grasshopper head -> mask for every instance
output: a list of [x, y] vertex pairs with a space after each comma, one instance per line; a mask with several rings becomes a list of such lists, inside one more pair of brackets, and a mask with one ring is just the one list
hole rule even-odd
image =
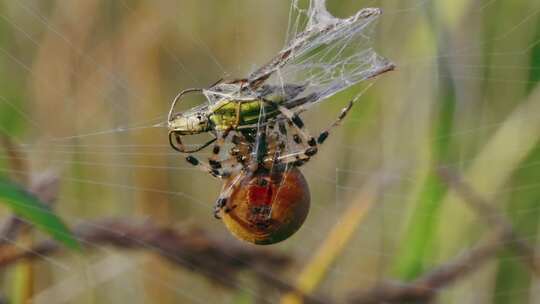
[[199, 112], [193, 112], [191, 113], [184, 113], [176, 114], [168, 123], [169, 130], [178, 134], [179, 135], [189, 135], [201, 133], [205, 132], [209, 130], [209, 120], [207, 116], [203, 113]]

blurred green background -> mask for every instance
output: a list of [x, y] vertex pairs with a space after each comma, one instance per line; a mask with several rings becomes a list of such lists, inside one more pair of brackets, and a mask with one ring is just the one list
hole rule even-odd
[[[289, 240], [265, 249], [290, 254], [297, 262], [284, 276], [292, 282], [335, 227], [340, 227], [346, 210], [357, 203], [362, 188], [372, 176], [381, 175], [390, 177], [381, 194], [362, 209], [366, 215], [353, 220], [355, 227], [315, 285], [318, 292], [340, 300], [353, 290], [364, 289], [383, 279], [412, 280], [425, 271], [469, 249], [493, 230], [439, 180], [433, 170], [442, 164], [460, 172], [468, 183], [511, 220], [522, 237], [532, 244], [537, 244], [540, 196], [540, 2], [535, 0], [498, 1], [494, 0], [382, 0], [378, 1], [328, 0], [329, 11], [340, 17], [350, 16], [362, 7], [375, 6], [385, 10], [376, 28], [377, 51], [397, 64], [397, 70], [381, 76], [309, 164], [302, 168], [312, 191], [312, 208], [304, 227]], [[242, 77], [275, 55], [284, 44], [291, 2], [271, 0], [112, 1], [94, 0], [0, 1], [0, 130], [21, 146], [34, 174], [52, 170], [60, 175], [61, 193], [56, 206], [58, 214], [71, 226], [88, 219], [118, 216], [152, 220], [179, 227], [198, 226], [232, 242], [237, 242], [210, 213], [220, 188], [219, 182], [192, 168], [168, 146], [166, 129], [155, 125], [164, 122], [172, 97], [182, 89], [208, 86], [220, 78]], [[70, 270], [61, 269], [44, 259], [34, 263], [32, 296], [36, 303], [49, 303], [51, 292], [77, 276], [84, 286], [64, 296], [54, 295], [54, 303], [225, 303], [280, 302], [280, 295], [271, 291], [261, 299], [252, 295], [254, 285], [247, 279], [240, 290], [229, 290], [217, 287], [195, 272], [170, 267], [168, 263], [144, 254], [99, 250], [86, 254], [68, 254], [59, 258]], [[513, 251], [503, 251], [474, 273], [441, 292], [440, 303], [539, 303], [538, 283]], [[316, 106], [305, 114], [307, 127], [314, 133], [332, 121], [349, 99], [363, 88], [360, 84]], [[96, 280], [91, 270], [102, 261], [118, 256], [124, 260], [123, 268], [105, 281]], [[17, 300], [17, 277], [21, 270], [13, 267], [3, 273], [0, 290]], [[1, 150], [0, 175], [10, 174], [5, 150]], [[1, 209], [6, 218], [10, 210]]]

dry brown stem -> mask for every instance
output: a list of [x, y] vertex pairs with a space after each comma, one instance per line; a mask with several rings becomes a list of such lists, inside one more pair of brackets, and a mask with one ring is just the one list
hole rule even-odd
[[[111, 219], [85, 223], [72, 229], [75, 235], [83, 245], [100, 246], [111, 246], [119, 249], [142, 250], [156, 254], [176, 265], [186, 268], [203, 275], [222, 286], [233, 288], [238, 285], [237, 274], [241, 271], [248, 271], [267, 286], [274, 288], [282, 292], [289, 291], [298, 292], [294, 286], [279, 278], [278, 273], [290, 265], [292, 259], [285, 255], [272, 252], [212, 238], [202, 231], [198, 230], [183, 231], [169, 227], [161, 227], [148, 222], [142, 223], [129, 219]], [[0, 245], [0, 268], [7, 266], [22, 260], [38, 259], [61, 251], [62, 247], [56, 242], [52, 240], [46, 240], [33, 246], [30, 250], [23, 250], [12, 245]], [[316, 297], [301, 295], [308, 303], [328, 303]]]

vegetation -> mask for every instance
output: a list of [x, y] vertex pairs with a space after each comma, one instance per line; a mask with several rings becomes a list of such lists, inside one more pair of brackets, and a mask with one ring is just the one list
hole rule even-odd
[[[311, 210], [302, 228], [287, 241], [268, 246], [256, 246], [236, 240], [212, 214], [212, 206], [221, 188], [220, 182], [191, 167], [179, 153], [170, 148], [164, 124], [172, 97], [182, 89], [209, 86], [220, 78], [242, 77], [275, 55], [285, 41], [290, 1], [236, 1], [153, 1], [47, 0], [39, 1], [0, 1], [0, 246], [0, 295], [11, 303], [211, 303], [306, 302], [329, 303], [426, 302], [436, 299], [438, 303], [539, 303], [536, 252], [540, 215], [540, 2], [532, 0], [328, 1], [330, 12], [346, 17], [366, 6], [380, 6], [384, 11], [376, 28], [376, 50], [396, 63], [396, 70], [380, 76], [310, 162], [301, 169], [311, 188]], [[303, 114], [312, 133], [329, 125], [353, 96], [366, 88], [364, 83], [328, 99]], [[204, 101], [191, 98], [185, 108]]]

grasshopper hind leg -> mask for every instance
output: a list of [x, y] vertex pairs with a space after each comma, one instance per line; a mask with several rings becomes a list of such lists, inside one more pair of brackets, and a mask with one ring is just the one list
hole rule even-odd
[[181, 153], [194, 153], [200, 151], [208, 146], [217, 140], [217, 138], [214, 138], [203, 144], [196, 147], [195, 148], [190, 150], [186, 149], [186, 147], [183, 143], [179, 134], [173, 131], [169, 131], [169, 143], [172, 148], [177, 151]]

